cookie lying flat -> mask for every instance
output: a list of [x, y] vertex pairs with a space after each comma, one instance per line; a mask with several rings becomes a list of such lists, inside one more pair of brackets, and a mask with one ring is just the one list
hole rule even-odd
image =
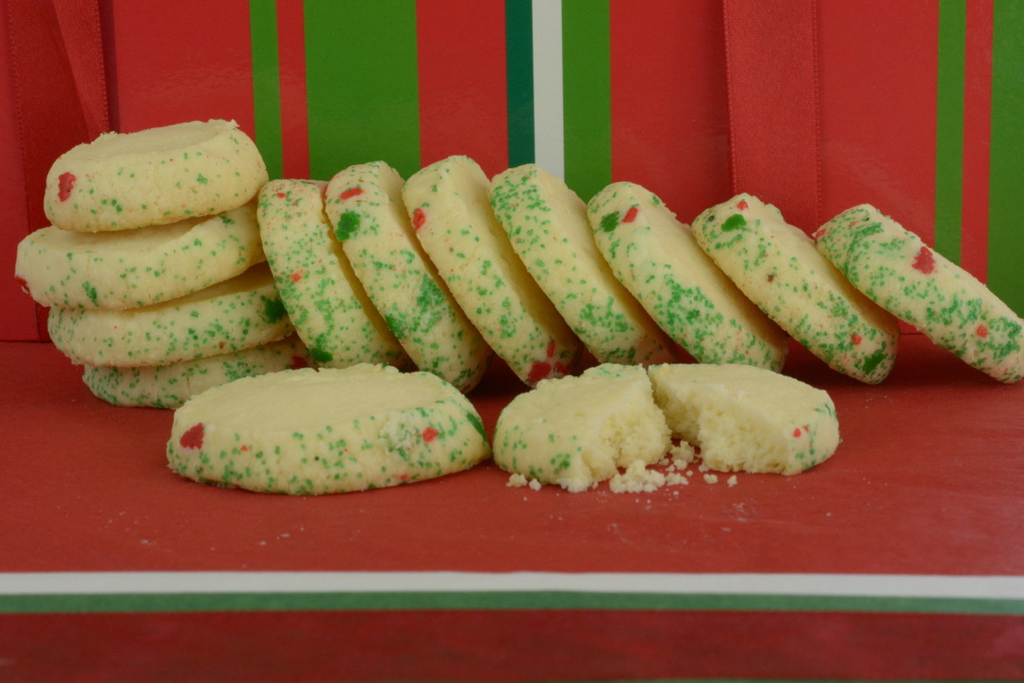
[[269, 268], [264, 262], [229, 280], [181, 298], [141, 308], [125, 310], [51, 308], [48, 318], [48, 331], [55, 346], [75, 363], [102, 366], [138, 366], [161, 365], [247, 349], [282, 339], [292, 333], [293, 329], [277, 291]]
[[624, 286], [634, 295], [666, 333], [699, 362], [716, 364], [741, 363], [776, 370], [781, 369], [788, 352], [788, 336], [745, 296], [722, 272], [697, 244], [688, 226], [680, 222], [657, 196], [634, 183], [620, 182], [608, 186], [592, 198], [588, 205], [588, 214], [598, 248]]
[[260, 190], [258, 212], [259, 228], [265, 252], [279, 292], [297, 333], [318, 363], [328, 367], [343, 367], [360, 363], [390, 363], [403, 366], [409, 362], [406, 354], [366, 295], [338, 241], [332, 237], [332, 229], [324, 213], [323, 191], [327, 182], [307, 180], [272, 180]]
[[757, 367], [742, 365], [668, 364], [648, 368], [656, 402], [663, 411], [674, 436], [700, 448], [700, 457], [707, 466], [715, 470], [766, 473], [796, 474], [822, 462], [832, 455], [840, 443], [838, 423], [834, 404], [827, 393], [790, 377]]
[[351, 167], [336, 174], [328, 184], [325, 194], [326, 213], [359, 281], [399, 342], [418, 369], [432, 372], [467, 393], [479, 382], [490, 363], [493, 353], [456, 303], [415, 237], [401, 195], [403, 180], [396, 170], [381, 161]]
[[248, 203], [268, 179], [265, 165], [255, 143], [233, 122], [212, 120], [188, 122], [130, 133], [104, 133], [92, 142], [78, 145], [59, 157], [48, 172], [44, 197], [44, 210], [49, 220], [61, 229], [91, 232], [128, 229], [152, 225], [173, 223], [191, 217], [217, 214]]
[[813, 241], [801, 230], [785, 222], [777, 208], [747, 194], [741, 194], [704, 212], [693, 221], [692, 230], [698, 243], [740, 290], [797, 341], [835, 370], [867, 383], [878, 383], [888, 375], [894, 363], [900, 332], [896, 318], [857, 291], [837, 269], [815, 249]]
[[141, 307], [184, 296], [233, 277], [265, 259], [259, 235], [254, 201], [216, 216], [190, 219], [169, 225], [113, 232], [87, 233], [67, 231], [51, 226], [33, 232], [19, 243], [15, 273], [36, 302], [44, 306], [120, 309]]
[[605, 364], [588, 369], [579, 376], [542, 381], [535, 389], [518, 395], [503, 409], [496, 423], [493, 439], [494, 460], [503, 469], [543, 483], [557, 484], [571, 492], [582, 492], [616, 475], [618, 470], [638, 461], [646, 465], [660, 460], [671, 447], [670, 433], [664, 416], [654, 402], [647, 372], [640, 366]]
[[599, 362], [642, 364], [674, 361], [671, 342], [629, 291], [618, 281], [596, 246], [584, 202], [563, 182], [535, 164], [527, 164], [502, 172], [493, 178], [489, 190], [490, 203], [511, 244], [531, 275], [569, 325]]
[[573, 374], [582, 355], [582, 345], [532, 278], [514, 252], [507, 237], [491, 211], [487, 196], [489, 180], [480, 167], [468, 157], [454, 156], [423, 168], [407, 180], [403, 188], [403, 198], [418, 240], [459, 305], [487, 343], [521, 380], [531, 386], [543, 379]]
[[95, 396], [111, 404], [123, 407], [148, 407], [170, 409], [179, 407], [191, 397], [213, 387], [244, 377], [312, 366], [313, 362], [306, 348], [295, 335], [286, 339], [246, 350], [160, 366], [136, 367], [110, 367], [84, 366], [83, 381]]
[[170, 468], [190, 480], [257, 491], [307, 495], [367, 490], [429, 479], [468, 469], [491, 454], [479, 414], [462, 393], [436, 376], [425, 372], [402, 373], [390, 366], [359, 365], [344, 369], [293, 370], [237, 380], [196, 395], [175, 412], [167, 453]]
[[824, 225], [815, 235], [817, 248], [864, 294], [899, 318], [913, 325], [941, 347], [952, 352], [969, 364], [1003, 382], [1018, 382], [1024, 375], [1024, 323], [1013, 311], [976, 278], [925, 245], [920, 238], [870, 205], [860, 205], [842, 213]]

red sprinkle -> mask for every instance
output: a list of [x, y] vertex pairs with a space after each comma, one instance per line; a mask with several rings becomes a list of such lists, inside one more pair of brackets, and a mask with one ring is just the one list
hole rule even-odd
[[301, 272], [294, 272], [296, 273], [292, 273], [290, 277], [293, 282], [299, 282], [302, 278], [303, 276]]
[[917, 270], [925, 274], [931, 274], [934, 270], [934, 257], [932, 251], [926, 246], [922, 246], [915, 258], [912, 265]]
[[287, 193], [283, 192], [277, 192], [276, 195], [279, 198], [287, 198]]
[[629, 223], [633, 222], [638, 214], [638, 207], [631, 207], [626, 213], [622, 220], [622, 223]]
[[800, 437], [805, 430], [806, 432], [806, 427], [798, 427], [794, 430], [793, 435], [795, 437]]
[[987, 338], [988, 334], [988, 330], [985, 325], [981, 324], [976, 329], [976, 335], [982, 338]]
[[428, 427], [422, 431], [422, 438], [424, 442], [428, 443], [432, 441], [439, 435], [439, 431], [432, 427]]
[[412, 220], [413, 227], [417, 231], [422, 228], [426, 221], [426, 216], [422, 208], [416, 208], [413, 213]]
[[547, 362], [536, 362], [531, 367], [528, 378], [531, 383], [535, 384], [548, 377], [551, 373], [552, 369], [552, 365]]
[[363, 189], [359, 187], [355, 187], [346, 190], [340, 193], [339, 199], [344, 200], [363, 194]]
[[182, 448], [193, 449], [198, 449], [203, 446], [204, 428], [202, 423], [197, 423], [184, 432], [179, 441]]
[[748, 204], [745, 200], [741, 200], [737, 205], [737, 209], [741, 210], [745, 210], [749, 208]]
[[852, 344], [856, 346], [857, 345], [859, 345], [862, 341], [862, 337], [859, 333], [854, 333], [851, 338]]
[[68, 200], [76, 182], [76, 176], [68, 172], [65, 172], [58, 177], [58, 197], [61, 202]]

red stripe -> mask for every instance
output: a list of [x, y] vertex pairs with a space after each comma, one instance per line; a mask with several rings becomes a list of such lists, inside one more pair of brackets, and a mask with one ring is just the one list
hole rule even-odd
[[825, 2], [820, 5], [821, 114], [825, 145], [823, 160], [824, 216], [826, 220], [859, 203], [871, 203], [932, 244], [934, 239], [938, 22], [939, 2], [904, 3], [887, 0], [861, 0], [857, 2]]
[[966, 22], [964, 125], [962, 220], [961, 233], [961, 266], [983, 281], [986, 279], [988, 262], [989, 178], [991, 127], [993, 0], [968, 0]]
[[817, 36], [818, 16], [816, 0], [725, 0], [724, 10], [733, 188], [735, 192], [749, 192], [778, 207], [789, 222], [807, 231], [813, 231], [821, 222], [821, 183]]
[[[529, 610], [460, 610], [296, 611], [114, 614], [5, 614], [0, 626], [9, 676], [17, 680], [72, 679], [79, 682], [152, 679], [297, 681], [301, 680], [368, 681], [407, 680], [647, 680], [675, 678], [921, 680], [927, 679], [1020, 680], [1024, 673], [1024, 617], [947, 614], [634, 610]], [[61, 657], [52, 656], [58, 643]]]
[[464, 154], [476, 160], [488, 175], [499, 173], [508, 166], [507, 101], [505, 68], [504, 3], [473, 0], [418, 0], [417, 5], [417, 38], [419, 87], [421, 166], [455, 154]]
[[309, 178], [310, 160], [307, 99], [304, 18], [303, 4], [289, 0], [277, 0], [277, 13], [279, 74], [281, 94], [282, 152], [283, 175], [288, 178]]
[[612, 154], [612, 180], [637, 182], [661, 197], [686, 223], [706, 208], [728, 198], [731, 193], [727, 141], [728, 130], [724, 48], [720, 39], [708, 38], [722, 35], [721, 2], [708, 0], [682, 3], [675, 0], [652, 0], [644, 3], [644, 12], [638, 12], [635, 3], [624, 0], [611, 0], [610, 15]]
[[254, 135], [252, 68], [248, 0], [178, 0], [164, 3], [114, 2], [112, 35], [107, 39], [113, 41], [116, 64], [114, 87], [118, 96], [119, 130], [129, 131], [186, 121], [219, 118], [236, 120], [250, 136]]

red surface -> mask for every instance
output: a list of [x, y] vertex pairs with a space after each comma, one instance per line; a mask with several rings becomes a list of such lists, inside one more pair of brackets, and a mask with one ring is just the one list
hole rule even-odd
[[276, 11], [278, 38], [278, 54], [280, 74], [282, 134], [283, 176], [287, 178], [304, 179], [310, 177], [310, 147], [307, 104], [304, 14], [302, 4], [285, 0], [277, 0]]
[[[679, 572], [769, 572], [1024, 575], [1024, 521], [1024, 385], [1001, 385], [915, 335], [907, 338], [893, 374], [880, 386], [866, 386], [836, 374], [797, 348], [786, 372], [831, 392], [838, 410], [843, 441], [834, 457], [807, 473], [791, 477], [739, 474], [737, 486], [707, 485], [696, 474], [690, 486], [665, 488], [650, 494], [612, 494], [606, 486], [583, 494], [506, 487], [507, 475], [489, 463], [448, 478], [377, 491], [316, 498], [264, 495], [199, 485], [177, 477], [165, 465], [164, 448], [172, 418], [170, 411], [116, 408], [93, 398], [80, 380], [79, 371], [47, 344], [3, 343], [0, 373], [9, 389], [0, 397], [0, 432], [6, 457], [0, 491], [4, 518], [0, 571], [175, 570], [396, 570]], [[490, 430], [501, 408], [520, 387], [500, 366], [472, 396]]]
[[0, 653], [7, 655], [7, 671], [19, 680], [65, 680], [70, 671], [79, 683], [116, 680], [321, 681], [380, 681], [407, 680], [463, 681], [716, 679], [859, 680], [1020, 680], [1024, 675], [1022, 618], [994, 616], [917, 614], [708, 612], [567, 610], [557, 611], [393, 611], [153, 614], [17, 615], [0, 617]]

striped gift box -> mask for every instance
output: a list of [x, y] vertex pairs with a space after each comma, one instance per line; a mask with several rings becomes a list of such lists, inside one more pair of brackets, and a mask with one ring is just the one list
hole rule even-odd
[[[808, 0], [768, 3], [751, 0], [305, 0], [177, 0], [172, 4], [126, 0], [66, 0], [48, 20], [67, 27], [69, 12], [92, 17], [94, 31], [81, 38], [65, 32], [46, 38], [65, 50], [63, 60], [33, 60], [24, 51], [44, 19], [20, 17], [19, 2], [10, 5], [13, 79], [21, 120], [13, 129], [25, 162], [26, 225], [4, 231], [3, 251], [13, 267], [13, 245], [41, 222], [41, 178], [55, 154], [107, 126], [126, 131], [188, 119], [233, 118], [256, 139], [274, 176], [328, 178], [346, 165], [383, 158], [406, 175], [443, 156], [468, 153], [490, 173], [535, 160], [587, 198], [611, 181], [632, 180], [658, 193], [684, 222], [736, 191], [749, 191], [781, 207], [788, 219], [809, 231], [854, 203], [871, 202], [982, 279], [1019, 313], [1024, 313], [1024, 291], [1016, 260], [1021, 244], [1013, 207], [1024, 173], [1017, 161], [1024, 149], [1024, 39], [1024, 4], [1010, 0], [923, 0], [919, 2]], [[11, 305], [0, 339], [36, 338], [36, 313], [13, 283], [4, 282], [0, 296]], [[37, 73], [73, 84], [44, 90], [32, 87]], [[92, 72], [100, 93], [81, 88]], [[93, 40], [92, 52], [68, 45]]]

